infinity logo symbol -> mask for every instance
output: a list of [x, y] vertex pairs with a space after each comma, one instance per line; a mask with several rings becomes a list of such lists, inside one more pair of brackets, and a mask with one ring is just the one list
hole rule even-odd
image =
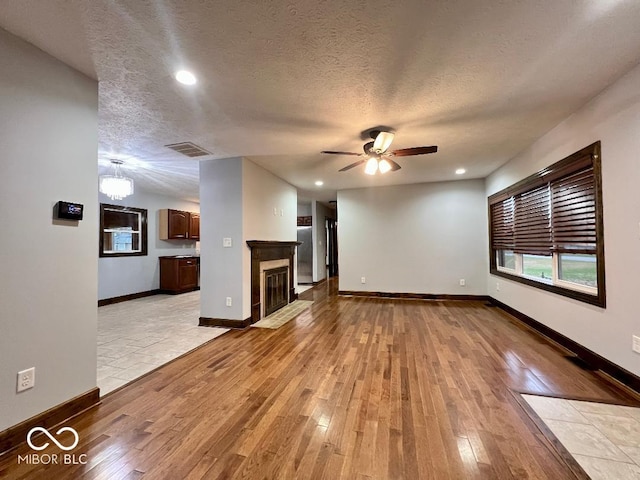
[[49, 431], [42, 427], [33, 427], [28, 433], [27, 436], [27, 442], [30, 447], [34, 450], [39, 451], [43, 450], [49, 446], [49, 442], [47, 442], [41, 446], [36, 446], [32, 443], [31, 438], [35, 433], [40, 432], [45, 435], [62, 450], [67, 451], [71, 450], [76, 447], [79, 441], [79, 435], [73, 428], [69, 427], [63, 427], [59, 429], [56, 433], [58, 436], [62, 433], [68, 431], [74, 435], [75, 439], [71, 446], [64, 446], [59, 442], [51, 435]]

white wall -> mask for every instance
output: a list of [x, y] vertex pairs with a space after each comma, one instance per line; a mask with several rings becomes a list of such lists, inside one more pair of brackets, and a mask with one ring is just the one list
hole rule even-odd
[[312, 215], [311, 208], [311, 203], [298, 203], [297, 208], [297, 215], [300, 216], [310, 216]]
[[[486, 295], [486, 273], [488, 269], [488, 240], [484, 180], [461, 181], [407, 185], [338, 191], [339, 225], [338, 229], [339, 277], [339, 290], [407, 293], [450, 294]], [[466, 280], [465, 288], [458, 285], [461, 278]], [[366, 284], [361, 284], [361, 276], [366, 276]]]
[[[243, 196], [243, 269], [244, 273], [243, 296], [243, 319], [251, 316], [251, 250], [246, 244], [246, 240], [297, 241], [297, 192], [296, 188], [246, 158], [243, 161], [243, 184], [242, 188]], [[297, 284], [296, 266], [297, 262], [294, 257], [294, 285]]]
[[[243, 180], [242, 179], [243, 161], [240, 157], [205, 161], [200, 161], [200, 203], [201, 225], [200, 257], [201, 317], [239, 320], [244, 319], [243, 314], [243, 255], [244, 251], [242, 225]], [[232, 238], [232, 247], [223, 249], [223, 238]], [[227, 296], [232, 298], [232, 307], [227, 307], [225, 301]]]
[[195, 254], [196, 241], [192, 240], [160, 240], [158, 227], [159, 215], [159, 210], [167, 208], [199, 213], [199, 204], [165, 196], [137, 191], [123, 200], [112, 200], [105, 195], [99, 193], [99, 202], [103, 203], [147, 209], [148, 249], [148, 255], [143, 256], [99, 258], [98, 269], [98, 299], [104, 299], [153, 290], [159, 288], [159, 256]]
[[[245, 158], [229, 158], [200, 162], [201, 240], [201, 313], [203, 317], [238, 320], [243, 320], [251, 316], [251, 267], [250, 248], [246, 245], [246, 240], [296, 241], [297, 199], [296, 188]], [[223, 248], [221, 240], [225, 237], [232, 238], [232, 248]], [[232, 307], [226, 307], [226, 297], [232, 297]]]
[[[30, 45], [0, 29], [0, 144], [2, 148], [2, 173], [0, 177], [0, 215], [4, 226], [0, 238], [0, 431], [96, 387], [97, 269], [98, 228], [97, 205], [97, 125], [98, 87], [96, 82], [75, 71]], [[84, 219], [80, 222], [54, 221], [51, 213], [58, 200], [84, 203]], [[16, 394], [17, 371], [36, 367], [35, 388]]]
[[[631, 334], [640, 335], [640, 317], [637, 300], [640, 283], [638, 275], [640, 271], [640, 197], [638, 186], [640, 182], [640, 89], [640, 66], [636, 68], [548, 133], [523, 153], [492, 174], [487, 180], [487, 195], [492, 194], [598, 140], [602, 142], [602, 168], [607, 308], [602, 309], [531, 287], [489, 275], [489, 294], [634, 373], [640, 376], [640, 356], [631, 350]], [[499, 281], [500, 291], [495, 290]]]

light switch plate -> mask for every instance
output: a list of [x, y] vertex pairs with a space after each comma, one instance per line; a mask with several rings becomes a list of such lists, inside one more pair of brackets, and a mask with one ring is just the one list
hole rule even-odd
[[635, 335], [633, 335], [632, 338], [632, 350], [637, 353], [640, 353], [640, 337]]
[[232, 239], [227, 237], [226, 237], [224, 238], [223, 239], [223, 247], [226, 248], [232, 247]]

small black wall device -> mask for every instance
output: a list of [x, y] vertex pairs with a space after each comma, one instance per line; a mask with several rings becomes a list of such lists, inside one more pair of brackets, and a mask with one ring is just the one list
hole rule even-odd
[[83, 204], [59, 201], [57, 205], [57, 218], [63, 219], [76, 220], [83, 220]]

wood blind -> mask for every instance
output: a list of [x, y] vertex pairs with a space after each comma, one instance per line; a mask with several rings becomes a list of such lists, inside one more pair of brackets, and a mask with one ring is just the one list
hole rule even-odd
[[593, 167], [585, 169], [551, 183], [552, 201], [552, 219], [553, 249], [558, 252], [583, 253], [596, 254], [596, 224], [595, 185]]
[[515, 246], [514, 235], [514, 197], [510, 197], [500, 202], [492, 205], [491, 210], [492, 238], [492, 247], [496, 250], [513, 250]]
[[514, 251], [517, 253], [527, 253], [545, 255], [550, 254], [552, 245], [550, 222], [550, 190], [548, 184], [523, 193], [515, 197], [515, 215], [514, 228], [515, 246]]
[[133, 230], [139, 230], [140, 214], [135, 212], [117, 211], [104, 208], [103, 217], [103, 229], [125, 229], [129, 228]]
[[510, 250], [519, 253], [550, 255], [554, 252], [567, 253], [596, 253], [596, 227], [595, 182], [593, 165], [563, 176], [491, 204], [491, 246], [493, 250]]

